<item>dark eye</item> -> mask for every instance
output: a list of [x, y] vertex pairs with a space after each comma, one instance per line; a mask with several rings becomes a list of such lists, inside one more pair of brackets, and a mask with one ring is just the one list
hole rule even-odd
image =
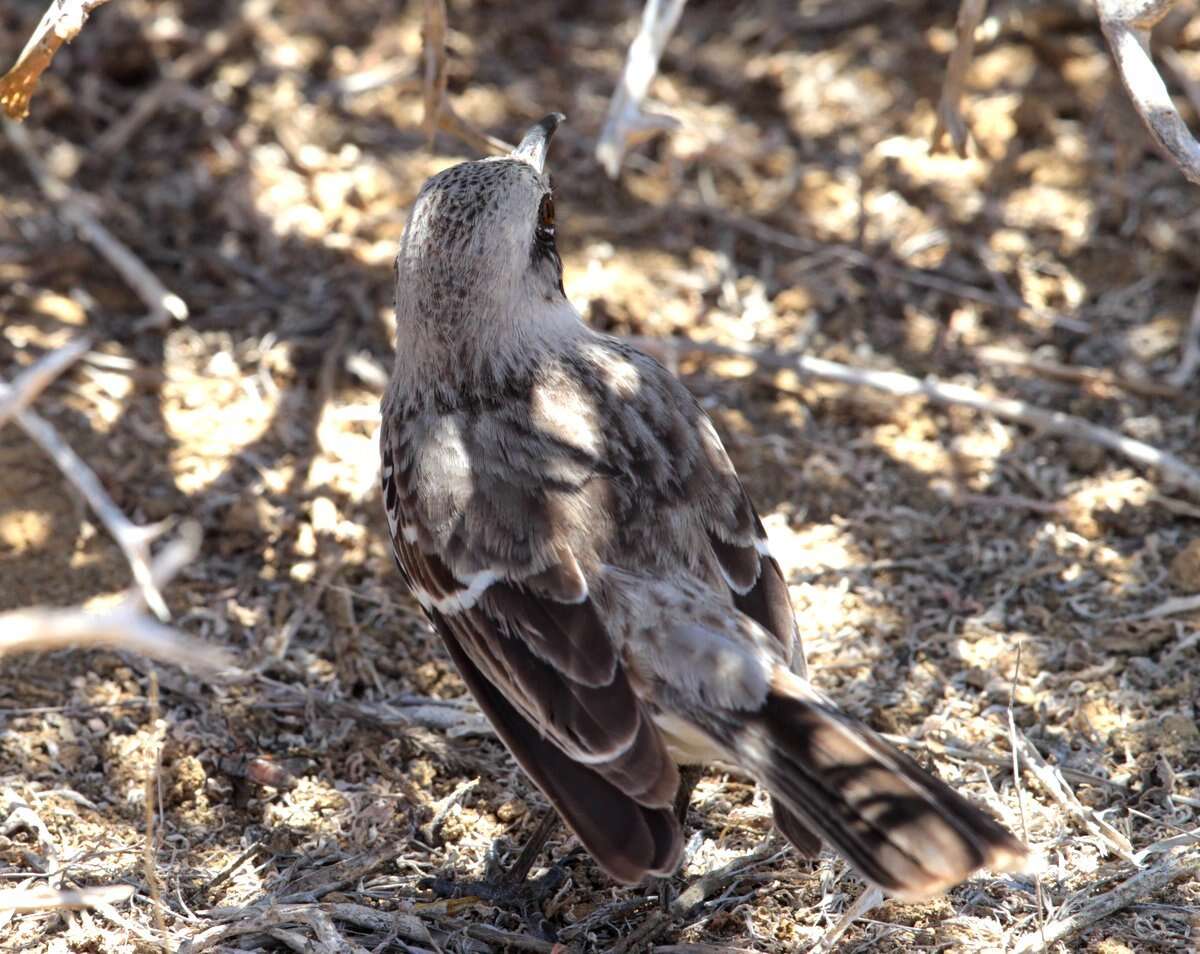
[[548, 193], [542, 200], [539, 208], [538, 221], [535, 233], [537, 240], [546, 244], [553, 244], [555, 237], [555, 217], [553, 199]]

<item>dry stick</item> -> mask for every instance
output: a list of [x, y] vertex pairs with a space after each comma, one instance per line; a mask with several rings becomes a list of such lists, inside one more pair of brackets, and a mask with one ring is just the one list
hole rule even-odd
[[833, 951], [834, 946], [857, 919], [863, 917], [883, 902], [884, 898], [882, 890], [874, 886], [868, 886], [846, 910], [835, 926], [823, 935], [819, 942], [811, 950], [815, 954]]
[[149, 677], [149, 714], [152, 731], [151, 745], [153, 750], [144, 783], [144, 806], [145, 838], [143, 852], [143, 870], [149, 891], [155, 927], [164, 950], [169, 950], [170, 944], [167, 933], [161, 898], [161, 887], [156, 868], [157, 844], [155, 813], [162, 757], [162, 744], [166, 725], [160, 720], [158, 677], [152, 670]]
[[[105, 646], [133, 652], [177, 665], [189, 671], [214, 671], [229, 668], [229, 660], [223, 651], [195, 640], [146, 616], [143, 611], [143, 593], [135, 587], [116, 606], [101, 610], [33, 608], [0, 614], [0, 656], [18, 652], [47, 652], [70, 648]], [[156, 587], [163, 587], [197, 552], [200, 528], [194, 524], [184, 524], [179, 537], [164, 548], [151, 565], [151, 574]]]
[[0, 380], [0, 427], [11, 416], [15, 416], [19, 425], [55, 462], [62, 473], [81, 493], [117, 542], [129, 562], [135, 581], [142, 591], [146, 602], [162, 621], [169, 617], [166, 606], [154, 583], [149, 564], [149, 544], [166, 529], [163, 524], [142, 528], [129, 521], [113, 502], [93, 472], [60, 437], [52, 426], [28, 407], [32, 400], [88, 348], [87, 338], [79, 338], [45, 356], [10, 385]]
[[1171, 384], [1163, 384], [1147, 379], [1132, 378], [1105, 368], [1071, 365], [1031, 357], [1006, 348], [984, 346], [975, 351], [981, 361], [1023, 369], [1048, 378], [1088, 386], [1097, 386], [1104, 388], [1120, 389], [1143, 396], [1178, 400], [1184, 397], [1179, 386]]
[[1123, 834], [1101, 818], [1091, 809], [1082, 804], [1056, 768], [1048, 763], [1014, 722], [1010, 727], [1010, 736], [1014, 749], [1014, 760], [1018, 752], [1026, 767], [1042, 786], [1043, 790], [1071, 814], [1080, 820], [1089, 831], [1109, 844], [1114, 853], [1127, 862], [1136, 863], [1132, 845]]
[[1190, 181], [1200, 185], [1200, 144], [1192, 135], [1177, 110], [1149, 52], [1150, 31], [1169, 11], [1177, 0], [1161, 0], [1131, 3], [1127, 0], [1095, 0], [1102, 29], [1125, 87], [1138, 113], [1152, 137]]
[[772, 838], [768, 838], [748, 854], [735, 859], [723, 866], [699, 876], [670, 903], [668, 911], [657, 911], [648, 917], [637, 927], [608, 950], [607, 954], [622, 954], [643, 949], [675, 918], [684, 916], [708, 898], [743, 876], [750, 867], [782, 854]]
[[966, 158], [969, 132], [961, 112], [961, 102], [965, 77], [973, 55], [976, 30], [986, 11], [987, 0], [962, 0], [957, 16], [956, 29], [956, 46], [949, 60], [937, 109], [937, 120], [931, 138], [931, 149], [936, 152], [941, 150], [945, 137], [949, 135], [956, 153], [962, 158]]
[[65, 345], [45, 355], [29, 368], [23, 372], [9, 385], [0, 382], [0, 428], [14, 415], [29, 406], [48, 386], [89, 350], [91, 343], [86, 335], [73, 339]]
[[136, 892], [132, 885], [112, 885], [69, 889], [56, 889], [45, 886], [0, 890], [0, 911], [14, 911], [18, 913], [31, 913], [49, 910], [74, 910], [121, 903], [129, 899]]
[[447, 81], [447, 58], [445, 52], [445, 39], [447, 28], [447, 18], [444, 0], [424, 0], [423, 46], [424, 72], [423, 105], [424, 109], [422, 124], [427, 148], [432, 148], [439, 124], [440, 111], [446, 95]]
[[745, 358], [765, 368], [793, 371], [798, 374], [859, 387], [866, 386], [900, 397], [919, 396], [941, 405], [964, 406], [1052, 434], [1096, 444], [1139, 464], [1157, 468], [1164, 476], [1200, 499], [1200, 472], [1174, 454], [1063, 412], [1041, 409], [1013, 398], [989, 397], [976, 389], [928, 377], [923, 380], [899, 372], [862, 369], [807, 355], [782, 355], [743, 346], [730, 346], [673, 339], [631, 339], [635, 343], [645, 343], [664, 350], [674, 348], [679, 352]]
[[423, 33], [424, 81], [423, 98], [424, 104], [423, 125], [428, 147], [432, 147], [436, 132], [440, 130], [461, 140], [480, 153], [507, 153], [513, 151], [511, 145], [483, 132], [457, 114], [446, 95], [447, 61], [445, 42], [447, 27], [445, 0], [425, 0]]
[[[52, 425], [29, 408], [16, 413], [17, 422], [29, 437], [51, 457], [64, 477], [78, 490], [115, 540], [129, 563], [134, 579], [146, 603], [159, 619], [164, 621], [169, 618], [169, 611], [154, 581], [150, 565], [150, 544], [164, 533], [167, 527], [167, 522], [144, 527], [134, 524], [116, 506], [93, 471], [62, 439]], [[5, 396], [6, 386], [0, 381], [0, 397]]]
[[[1013, 708], [1023, 646], [1023, 642], [1018, 642], [1013, 677], [1010, 688], [1010, 696], [1007, 709], [1008, 724], [1011, 742], [1013, 780], [1016, 790], [1019, 815], [1021, 823], [1023, 841], [1028, 844], [1029, 839], [1019, 767], [1017, 741], [1017, 731]], [[1041, 875], [1039, 871], [1035, 875], [1035, 881], [1039, 935], [1045, 945], [1044, 916], [1045, 905]]]
[[29, 102], [41, 75], [50, 64], [55, 54], [64, 42], [70, 42], [77, 36], [89, 14], [108, 0], [52, 0], [49, 6], [14, 65], [0, 80], [0, 105], [11, 119], [22, 120], [28, 115]]
[[1193, 304], [1188, 325], [1183, 334], [1180, 362], [1174, 371], [1169, 374], [1166, 379], [1171, 386], [1184, 389], [1200, 367], [1200, 292], [1198, 292]]
[[687, 0], [646, 0], [638, 34], [630, 45], [620, 82], [610, 101], [604, 126], [596, 144], [595, 156], [611, 179], [617, 178], [627, 148], [633, 141], [656, 131], [678, 127], [679, 123], [671, 117], [643, 113], [641, 104], [657, 72], [662, 52], [681, 16]]
[[142, 323], [148, 327], [165, 327], [175, 320], [185, 320], [189, 313], [187, 305], [178, 295], [169, 291], [140, 259], [102, 224], [88, 208], [81, 195], [51, 173], [42, 162], [26, 130], [10, 120], [3, 120], [3, 128], [10, 142], [22, 157], [42, 192], [55, 206], [61, 218], [78, 232], [81, 238], [101, 254], [148, 307], [149, 313]]
[[1200, 853], [1180, 849], [1165, 857], [1162, 861], [1135, 874], [1110, 891], [1087, 902], [1079, 911], [1066, 917], [1056, 918], [1044, 926], [1044, 932], [1032, 932], [1019, 939], [1012, 949], [1013, 954], [1027, 954], [1045, 949], [1047, 945], [1055, 943], [1078, 933], [1090, 925], [1166, 887], [1183, 877], [1200, 873]]
[[121, 152], [137, 132], [168, 102], [175, 98], [183, 87], [227, 53], [231, 46], [249, 32], [251, 26], [243, 18], [231, 30], [219, 30], [205, 34], [202, 45], [174, 60], [163, 64], [164, 77], [136, 99], [123, 115], [90, 144], [89, 151], [93, 157], [107, 158]]
[[743, 217], [714, 205], [691, 201], [679, 201], [672, 208], [686, 213], [710, 217], [728, 227], [766, 243], [805, 254], [826, 256], [856, 267], [863, 267], [913, 286], [924, 288], [1009, 311], [1026, 312], [1058, 327], [1078, 333], [1091, 333], [1091, 325], [1074, 318], [1031, 306], [1014, 293], [997, 295], [937, 273], [914, 267], [882, 261], [859, 249], [844, 245], [828, 244], [776, 228], [766, 223]]

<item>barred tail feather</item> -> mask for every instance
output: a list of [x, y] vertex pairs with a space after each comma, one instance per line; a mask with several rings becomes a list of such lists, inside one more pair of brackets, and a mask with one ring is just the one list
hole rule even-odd
[[780, 667], [773, 675], [771, 691], [763, 708], [753, 716], [717, 717], [711, 731], [737, 761], [760, 778], [784, 813], [777, 815], [777, 825], [804, 850], [811, 850], [814, 832], [844, 856], [864, 878], [900, 900], [915, 901], [938, 895], [971, 875], [976, 869], [1021, 870], [1028, 865], [1027, 849], [1001, 825], [864, 726], [829, 706], [801, 679]]

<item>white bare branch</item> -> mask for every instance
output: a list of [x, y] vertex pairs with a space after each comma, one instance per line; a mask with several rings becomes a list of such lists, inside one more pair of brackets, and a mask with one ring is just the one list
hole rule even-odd
[[[0, 657], [17, 652], [48, 652], [71, 648], [105, 647], [129, 651], [174, 664], [190, 672], [228, 669], [231, 665], [227, 655], [221, 650], [198, 641], [145, 615], [142, 590], [135, 588], [116, 604], [108, 608], [93, 610], [78, 608], [31, 608], [0, 614]], [[181, 527], [180, 534], [158, 554], [149, 569], [155, 591], [166, 584], [195, 555], [199, 546], [200, 532], [198, 524], [186, 523]]]
[[42, 161], [25, 128], [12, 120], [2, 119], [2, 125], [9, 141], [21, 156], [42, 192], [54, 205], [60, 217], [69, 225], [106, 260], [145, 304], [150, 311], [142, 323], [149, 327], [165, 327], [173, 321], [183, 321], [190, 315], [187, 305], [178, 295], [168, 290], [147, 266], [100, 222], [80, 195], [67, 184], [52, 174]]
[[681, 16], [686, 0], [647, 0], [643, 13], [640, 29], [629, 49], [620, 83], [610, 102], [605, 124], [597, 143], [595, 155], [610, 177], [614, 179], [618, 176], [626, 151], [630, 145], [659, 131], [677, 128], [678, 122], [670, 117], [642, 112], [641, 105], [657, 72], [662, 52]]
[[898, 372], [857, 368], [808, 355], [784, 355], [748, 347], [683, 341], [676, 339], [630, 338], [636, 343], [663, 353], [671, 352], [709, 354], [744, 357], [765, 368], [794, 371], [798, 374], [859, 387], [868, 387], [901, 397], [912, 396], [923, 397], [937, 404], [964, 406], [1046, 432], [1095, 444], [1142, 465], [1157, 468], [1166, 479], [1200, 498], [1200, 472], [1176, 455], [1064, 412], [1042, 409], [1010, 397], [991, 397], [973, 388], [929, 377], [922, 379]]
[[1174, 104], [1150, 54], [1150, 31], [1169, 11], [1177, 0], [1095, 0], [1102, 28], [1129, 96], [1152, 137], [1190, 181], [1200, 185], [1200, 145], [1187, 127]]
[[961, 112], [961, 102], [966, 74], [973, 55], [976, 30], [987, 9], [987, 0], [962, 0], [956, 21], [956, 45], [948, 64], [937, 109], [937, 119], [931, 139], [931, 146], [934, 151], [941, 149], [945, 136], [949, 135], [956, 153], [962, 158], [966, 158], [969, 131]]

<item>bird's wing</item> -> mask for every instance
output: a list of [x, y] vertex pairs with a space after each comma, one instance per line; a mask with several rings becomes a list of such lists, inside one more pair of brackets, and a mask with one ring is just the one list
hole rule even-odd
[[[387, 415], [381, 437], [383, 494], [397, 562], [412, 590], [438, 628], [465, 681], [515, 757], [605, 869], [618, 880], [636, 883], [645, 873], [667, 873], [678, 863], [682, 838], [670, 810], [679, 776], [657, 728], [631, 687], [572, 550], [553, 531], [554, 455], [522, 446], [521, 423], [483, 410], [406, 422]], [[573, 476], [563, 472], [559, 485]]]
[[[715, 569], [737, 608], [774, 636], [798, 674], [805, 674], [803, 655], [786, 583], [777, 561], [771, 556], [765, 529], [709, 417], [679, 380], [654, 359], [615, 339], [598, 338], [584, 358], [585, 367], [599, 368], [599, 385], [592, 387], [612, 434], [605, 453], [623, 474], [636, 475], [638, 482], [630, 496], [633, 504], [621, 521], [628, 526], [647, 525], [646, 536], [656, 552], [676, 561], [667, 570], [685, 569], [704, 578], [712, 575], [704, 570]], [[672, 541], [663, 539], [673, 526], [681, 534], [683, 551], [672, 553]], [[633, 570], [651, 569], [648, 565], [632, 566], [619, 564]], [[636, 544], [626, 551], [638, 553]]]

